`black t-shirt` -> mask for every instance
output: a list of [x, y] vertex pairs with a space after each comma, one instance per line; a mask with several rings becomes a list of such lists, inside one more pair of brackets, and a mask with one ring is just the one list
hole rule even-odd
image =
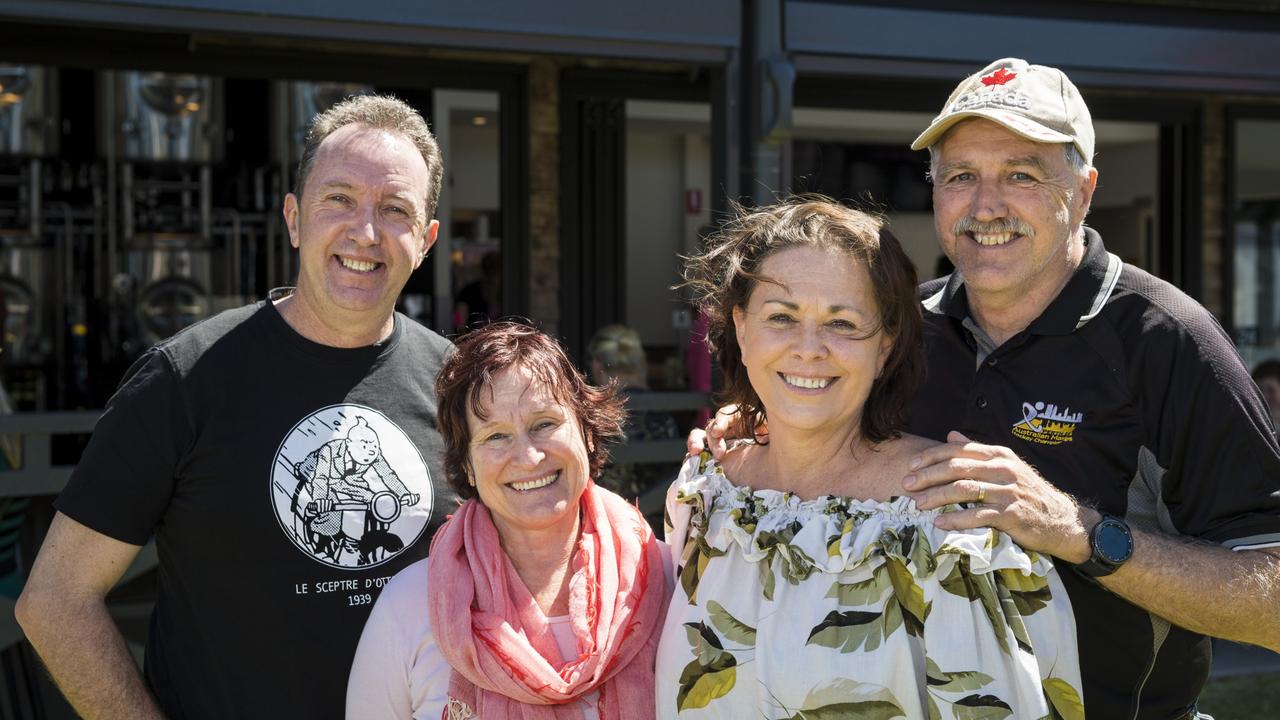
[[[996, 348], [987, 347], [971, 323], [962, 281], [956, 274], [922, 285], [929, 374], [913, 405], [910, 431], [939, 440], [955, 429], [976, 440], [1010, 447], [1054, 484], [1100, 510], [1171, 535], [1197, 538], [1235, 548], [1280, 545], [1280, 456], [1265, 403], [1225, 333], [1207, 311], [1176, 288], [1108, 254], [1096, 232], [1087, 229], [1087, 253], [1081, 267], [1050, 306], [1024, 331]], [[1200, 695], [1211, 661], [1208, 638], [1178, 628], [1125, 601], [1058, 563], [1077, 621], [1086, 708], [1090, 717], [1157, 719], [1180, 718]], [[1207, 603], [1219, 589], [1202, 588]]]
[[292, 330], [269, 301], [215, 315], [154, 347], [134, 364], [98, 424], [88, 447], [56, 507], [84, 525], [124, 542], [141, 545], [154, 535], [159, 559], [159, 589], [147, 647], [145, 677], [169, 718], [342, 718], [348, 671], [365, 619], [385, 580], [407, 565], [426, 556], [431, 534], [457, 504], [441, 472], [442, 443], [436, 429], [434, 379], [451, 346], [445, 339], [398, 314], [391, 337], [375, 346], [344, 350], [312, 343]]

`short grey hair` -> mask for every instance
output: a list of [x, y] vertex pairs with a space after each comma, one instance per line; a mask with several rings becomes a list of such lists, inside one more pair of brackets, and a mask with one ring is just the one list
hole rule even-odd
[[443, 174], [443, 160], [438, 144], [427, 123], [417, 111], [400, 99], [387, 95], [357, 95], [337, 103], [314, 118], [308, 131], [298, 168], [294, 194], [301, 197], [319, 148], [325, 139], [340, 128], [354, 124], [401, 135], [413, 143], [420, 153], [428, 169], [429, 184], [426, 200], [428, 221], [433, 218], [437, 209]]
[[[1084, 178], [1092, 167], [1088, 164], [1074, 143], [1063, 143], [1066, 160], [1069, 166], [1077, 176]], [[935, 179], [939, 153], [938, 147], [946, 135], [944, 134], [938, 141], [928, 147], [930, 158], [930, 165], [927, 177], [928, 181], [932, 183]]]

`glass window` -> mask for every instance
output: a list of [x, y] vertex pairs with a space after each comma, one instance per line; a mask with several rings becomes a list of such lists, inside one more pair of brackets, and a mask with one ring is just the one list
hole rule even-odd
[[1264, 360], [1280, 357], [1280, 285], [1276, 282], [1280, 269], [1280, 120], [1240, 119], [1235, 122], [1233, 222], [1234, 242], [1234, 323], [1236, 339], [1241, 355], [1250, 367]]
[[[491, 91], [434, 90], [434, 127], [445, 161], [445, 176], [437, 215], [441, 224], [436, 247], [430, 254], [437, 259], [432, 266], [435, 287], [431, 325], [442, 332], [457, 331], [468, 325], [503, 316], [502, 287], [500, 180], [501, 167], [500, 156], [499, 93]], [[407, 287], [403, 303], [408, 311], [410, 304], [424, 302], [422, 295], [413, 295]]]
[[693, 322], [689, 308], [670, 287], [680, 280], [680, 257], [696, 249], [700, 234], [710, 223], [711, 182], [710, 105], [706, 103], [630, 100], [626, 101], [626, 183], [625, 216], [626, 321], [639, 335], [648, 358], [648, 385], [655, 390], [708, 390], [704, 387], [690, 387], [686, 364], [686, 352]]
[[1086, 223], [1100, 233], [1108, 250], [1127, 262], [1145, 269], [1154, 274], [1159, 266], [1158, 227], [1159, 184], [1158, 173], [1160, 158], [1159, 140], [1160, 126], [1154, 123], [1111, 121], [1095, 121], [1096, 146], [1094, 164], [1098, 171], [1098, 182]]

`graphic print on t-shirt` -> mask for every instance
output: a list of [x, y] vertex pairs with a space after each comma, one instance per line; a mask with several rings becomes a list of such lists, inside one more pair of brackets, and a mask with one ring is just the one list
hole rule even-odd
[[433, 500], [430, 474], [418, 449], [397, 425], [376, 409], [354, 404], [328, 406], [302, 419], [286, 436], [276, 454], [271, 473], [271, 502], [282, 529], [298, 549], [325, 565], [352, 569], [376, 566], [398, 555], [420, 538], [431, 515]]

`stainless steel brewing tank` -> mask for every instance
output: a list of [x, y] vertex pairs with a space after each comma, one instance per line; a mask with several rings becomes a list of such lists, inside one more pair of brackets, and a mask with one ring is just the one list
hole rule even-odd
[[47, 245], [22, 230], [0, 229], [0, 287], [6, 312], [4, 324], [0, 331], [5, 351], [4, 361], [10, 365], [38, 365], [50, 360], [53, 351], [54, 282], [51, 252]]
[[116, 72], [107, 74], [115, 115], [104, 125], [111, 133], [118, 157], [128, 161], [173, 161], [195, 163], [209, 163], [220, 159], [222, 153], [221, 106], [222, 80], [208, 76], [176, 73], [148, 72]]
[[0, 156], [49, 157], [58, 153], [56, 70], [39, 66], [6, 64], [0, 63]]
[[59, 313], [59, 295], [53, 242], [43, 223], [43, 182], [44, 159], [58, 152], [56, 70], [37, 66], [0, 63], [0, 173], [3, 189], [0, 199], [0, 284], [6, 315], [0, 338], [6, 351], [2, 359], [7, 366], [36, 366], [53, 360]]
[[273, 88], [278, 110], [283, 103], [285, 112], [278, 112], [277, 117], [282, 122], [273, 134], [275, 160], [292, 173], [301, 158], [307, 134], [314, 117], [348, 97], [374, 93], [374, 87], [365, 84], [330, 82], [278, 82]]
[[208, 316], [211, 308], [212, 244], [208, 239], [197, 235], [178, 233], [137, 234], [123, 244], [123, 271], [136, 282], [134, 310], [141, 347], [149, 346]]

